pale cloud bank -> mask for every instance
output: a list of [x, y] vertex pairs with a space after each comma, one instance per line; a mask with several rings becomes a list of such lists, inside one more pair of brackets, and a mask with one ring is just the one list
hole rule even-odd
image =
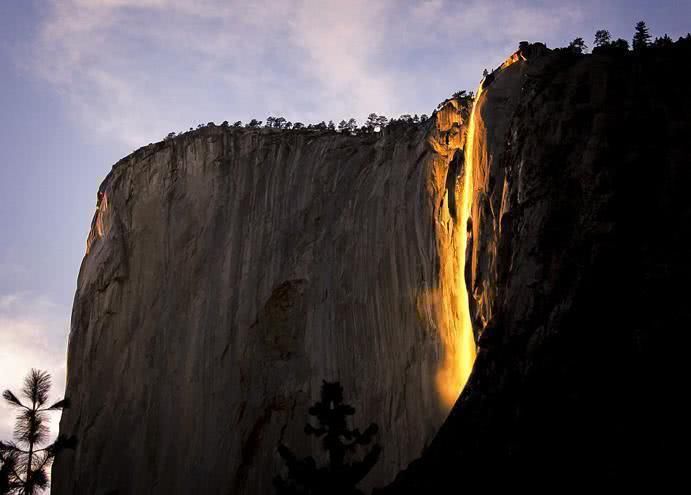
[[32, 51], [33, 70], [62, 96], [72, 116], [90, 131], [107, 135], [132, 148], [163, 138], [165, 134], [209, 121], [262, 119], [272, 113], [307, 122], [354, 117], [361, 119], [372, 111], [389, 115], [430, 112], [435, 104], [459, 88], [473, 89], [485, 65], [498, 64], [521, 39], [543, 39], [555, 36], [583, 17], [576, 1], [548, 9], [520, 0], [479, 1], [434, 0], [411, 2], [399, 0], [284, 0], [241, 0], [50, 0]]

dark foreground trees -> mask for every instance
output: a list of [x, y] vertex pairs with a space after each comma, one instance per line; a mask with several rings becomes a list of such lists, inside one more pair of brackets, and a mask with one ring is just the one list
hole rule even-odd
[[8, 404], [18, 410], [14, 433], [15, 442], [0, 442], [0, 452], [2, 467], [0, 474], [0, 493], [33, 495], [48, 487], [47, 470], [57, 453], [64, 448], [73, 448], [76, 442], [74, 437], [68, 438], [60, 437], [53, 443], [43, 446], [48, 439], [49, 429], [47, 424], [49, 412], [61, 410], [69, 405], [67, 398], [48, 406], [48, 396], [51, 386], [51, 376], [43, 371], [32, 369], [25, 379], [20, 395], [25, 401], [20, 400], [11, 390], [4, 390], [3, 397]]
[[357, 495], [362, 493], [355, 487], [369, 472], [376, 463], [381, 452], [381, 448], [377, 443], [358, 461], [349, 459], [355, 451], [371, 442], [379, 429], [373, 422], [363, 433], [357, 429], [349, 430], [347, 418], [355, 413], [355, 409], [351, 406], [343, 403], [343, 389], [339, 382], [331, 383], [324, 381], [321, 390], [321, 400], [309, 409], [309, 414], [316, 418], [319, 426], [315, 427], [308, 423], [305, 427], [305, 433], [321, 439], [322, 447], [327, 452], [328, 461], [326, 465], [318, 468], [314, 458], [310, 456], [300, 460], [292, 451], [282, 444], [278, 448], [278, 452], [284, 461], [289, 475], [285, 478], [278, 476], [273, 480], [278, 495]]

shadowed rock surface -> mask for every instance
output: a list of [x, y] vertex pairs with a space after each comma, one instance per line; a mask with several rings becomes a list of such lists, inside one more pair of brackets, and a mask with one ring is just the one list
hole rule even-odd
[[426, 453], [399, 476], [383, 494], [449, 493], [453, 491], [536, 488], [564, 494], [578, 489], [588, 493], [602, 488], [655, 487], [654, 494], [685, 472], [674, 448], [679, 426], [676, 400], [678, 389], [680, 338], [691, 322], [686, 287], [691, 273], [687, 239], [691, 233], [691, 207], [687, 199], [691, 168], [691, 92], [688, 85], [691, 54], [688, 48], [649, 50], [640, 55], [603, 53], [584, 57], [554, 52], [514, 64], [496, 75], [476, 104], [473, 235], [468, 276], [475, 330], [480, 333], [478, 357], [466, 388]]
[[281, 441], [303, 456], [313, 451], [302, 432], [308, 406], [316, 399], [323, 379], [341, 381], [360, 418], [380, 424], [381, 459], [365, 482], [382, 485], [420, 454], [446, 416], [434, 382], [445, 357], [444, 338], [459, 332], [457, 310], [463, 254], [458, 247], [460, 236], [466, 236], [465, 221], [457, 225], [452, 206], [461, 184], [462, 166], [449, 167], [461, 146], [461, 110], [454, 99], [424, 125], [390, 125], [381, 136], [344, 136], [332, 132], [207, 128], [140, 149], [117, 164], [100, 188], [98, 208], [77, 283], [69, 345], [67, 393], [74, 405], [62, 418], [61, 431], [80, 438], [76, 452], [62, 454], [54, 466], [53, 494], [268, 493], [282, 465], [275, 451]]

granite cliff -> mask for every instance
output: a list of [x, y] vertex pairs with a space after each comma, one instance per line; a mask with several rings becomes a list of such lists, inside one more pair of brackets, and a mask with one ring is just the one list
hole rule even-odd
[[102, 184], [75, 297], [69, 347], [68, 394], [74, 405], [62, 418], [61, 432], [72, 432], [80, 439], [77, 451], [62, 454], [54, 466], [54, 493], [250, 493], [270, 493], [272, 479], [282, 465], [275, 452], [280, 441], [306, 456], [313, 450], [302, 432], [308, 408], [318, 396], [322, 380], [340, 380], [360, 419], [379, 423], [383, 455], [366, 483], [378, 486], [388, 482], [428, 444], [457, 397], [471, 367], [475, 351], [463, 278], [467, 212], [459, 203], [463, 186], [462, 147], [464, 107], [451, 99], [424, 124], [393, 124], [376, 134], [353, 136], [326, 131], [251, 129], [211, 126], [141, 149], [119, 162]]
[[[691, 232], [691, 208], [685, 198], [691, 171], [689, 49], [652, 50], [644, 54], [602, 52], [588, 57], [550, 51], [539, 45], [525, 46], [482, 82], [471, 117], [456, 99], [448, 101], [426, 124], [389, 126], [378, 136], [347, 136], [325, 132], [206, 128], [142, 149], [118, 163], [103, 184], [75, 297], [69, 353], [67, 394], [75, 405], [62, 416], [61, 431], [80, 438], [78, 450], [61, 454], [54, 467], [54, 493], [269, 493], [271, 476], [279, 469], [274, 446], [282, 440], [301, 453], [310, 450], [301, 433], [307, 407], [315, 398], [322, 379], [339, 379], [362, 420], [379, 422], [384, 455], [366, 485], [383, 486], [415, 458], [384, 493], [445, 493], [450, 486], [466, 489], [506, 487], [573, 488], [653, 482], [666, 464], [674, 366], [666, 347], [691, 320], [682, 288], [691, 274], [684, 242]], [[473, 363], [477, 344], [477, 358], [465, 389], [449, 413]], [[656, 399], [640, 398], [654, 389]]]

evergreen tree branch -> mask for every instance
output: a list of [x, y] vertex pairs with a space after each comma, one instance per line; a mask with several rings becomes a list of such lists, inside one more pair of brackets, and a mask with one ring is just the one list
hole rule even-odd
[[3, 393], [3, 398], [10, 404], [14, 406], [20, 407], [25, 409], [29, 409], [28, 407], [21, 403], [21, 401], [9, 390], [5, 390]]

